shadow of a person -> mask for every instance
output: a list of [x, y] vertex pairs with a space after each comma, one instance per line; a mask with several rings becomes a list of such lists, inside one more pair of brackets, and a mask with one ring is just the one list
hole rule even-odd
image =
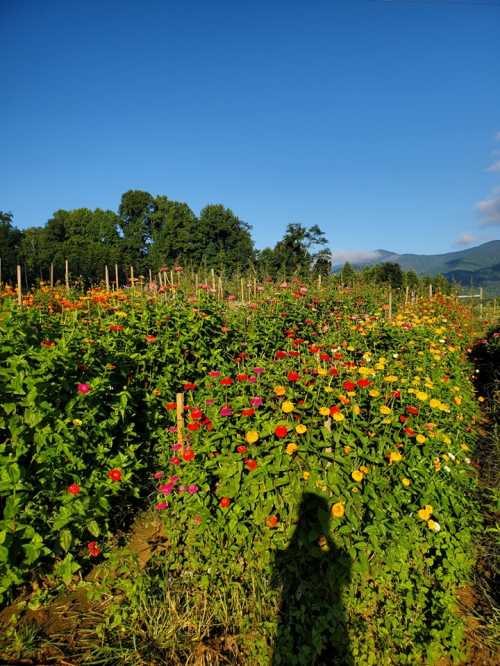
[[350, 582], [350, 559], [346, 552], [335, 546], [328, 536], [330, 519], [328, 505], [325, 499], [313, 493], [305, 493], [301, 501], [298, 524], [287, 548], [277, 553], [273, 572], [275, 581], [282, 589], [282, 594], [277, 637], [273, 652], [272, 666], [352, 666], [352, 658], [347, 637], [346, 620], [341, 598], [342, 587]]

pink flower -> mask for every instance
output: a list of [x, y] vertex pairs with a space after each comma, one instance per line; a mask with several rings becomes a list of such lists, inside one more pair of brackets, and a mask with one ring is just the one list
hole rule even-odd
[[206, 402], [207, 406], [209, 406], [213, 404], [214, 404], [214, 400], [212, 399], [207, 399]]
[[163, 478], [164, 474], [164, 472], [162, 471], [158, 471], [153, 474], [153, 478], [157, 480]]
[[159, 487], [159, 492], [160, 492], [164, 495], [169, 495], [172, 493], [174, 488], [174, 484], [170, 483], [166, 483], [168, 484], [161, 484]]
[[263, 405], [263, 401], [261, 397], [255, 396], [257, 397], [253, 397], [250, 401], [250, 404], [254, 407], [259, 407]]
[[155, 504], [155, 509], [158, 510], [163, 510], [168, 508], [169, 506], [168, 502], [157, 502], [159, 503]]
[[173, 425], [168, 427], [168, 432], [173, 433], [177, 432], [177, 426]]
[[187, 490], [190, 495], [193, 495], [197, 493], [199, 489], [197, 485], [196, 484], [192, 484], [190, 485], [189, 485]]
[[171, 446], [171, 447], [173, 451], [177, 451], [181, 449], [182, 447], [182, 445], [178, 443], [176, 443]]
[[180, 460], [177, 456], [173, 456], [170, 460], [171, 463], [176, 465], [180, 464], [181, 461]]
[[253, 369], [253, 371], [256, 375], [260, 375], [264, 372], [264, 368], [258, 367], [257, 367]]
[[256, 383], [257, 379], [257, 377], [253, 375], [252, 375], [248, 377], [248, 381], [251, 383]]
[[90, 391], [91, 387], [89, 384], [85, 383], [78, 383], [77, 385], [77, 389], [78, 393], [82, 394], [86, 394]]
[[228, 417], [232, 416], [233, 412], [230, 406], [227, 405], [223, 407], [222, 408], [220, 411], [221, 416], [225, 416]]

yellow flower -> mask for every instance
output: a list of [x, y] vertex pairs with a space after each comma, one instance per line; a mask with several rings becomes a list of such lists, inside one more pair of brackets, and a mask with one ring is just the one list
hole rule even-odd
[[411, 480], [405, 477], [404, 476], [401, 480], [402, 483], [404, 487], [408, 488], [411, 484]]
[[364, 475], [368, 474], [369, 468], [365, 466], [360, 466], [359, 469]]
[[298, 424], [295, 429], [298, 434], [304, 434], [306, 431], [307, 433], [307, 427], [303, 424]]
[[329, 416], [330, 412], [329, 408], [327, 407], [320, 407], [319, 411], [320, 415], [325, 416]]
[[420, 444], [426, 443], [427, 439], [424, 435], [420, 434], [419, 433], [416, 437], [416, 441]]
[[397, 381], [398, 377], [394, 375], [389, 375], [384, 378], [384, 381], [389, 383]]
[[351, 447], [349, 446], [344, 446], [343, 448], [343, 452], [346, 456], [347, 455], [350, 453], [351, 449]]
[[453, 399], [454, 403], [458, 406], [460, 406], [462, 402], [462, 398], [458, 396], [455, 396]]
[[359, 405], [353, 405], [352, 408], [352, 413], [357, 416], [358, 415], [359, 415], [361, 410]]
[[479, 396], [478, 399], [479, 402], [483, 402], [485, 401], [485, 397], [481, 396]]
[[282, 411], [287, 414], [293, 412], [294, 408], [294, 404], [290, 401], [287, 400], [282, 403]]
[[286, 391], [285, 387], [281, 385], [279, 385], [274, 387], [274, 391], [275, 395], [280, 396], [281, 396], [285, 395]]
[[330, 386], [325, 386], [324, 389], [325, 392], [327, 393], [331, 393], [335, 390]]
[[425, 392], [421, 391], [417, 391], [416, 394], [416, 398], [421, 401], [426, 401], [428, 398], [428, 394]]
[[341, 422], [345, 420], [345, 416], [341, 413], [339, 412], [337, 412], [333, 414], [333, 419], [337, 422]]
[[440, 471], [441, 467], [441, 463], [438, 457], [433, 460], [433, 464], [435, 471]]
[[363, 480], [364, 476], [363, 472], [360, 470], [356, 470], [352, 472], [351, 476], [353, 480], [357, 482], [361, 482]]
[[73, 419], [72, 422], [73, 425], [78, 427], [82, 425], [83, 422], [79, 419]]
[[431, 519], [430, 518], [427, 522], [427, 524], [428, 528], [435, 532], [439, 532], [441, 528], [439, 523], [438, 522]]
[[441, 403], [440, 402], [438, 399], [432, 398], [429, 402], [430, 407], [434, 409], [437, 408], [439, 408]]
[[310, 477], [310, 472], [308, 471], [304, 471], [302, 476], [304, 480], [308, 480]]
[[317, 370], [318, 377], [319, 376], [325, 376], [327, 375], [327, 371], [326, 369], [322, 367], [318, 367]]
[[298, 447], [296, 443], [289, 443], [286, 448], [286, 453], [289, 455], [293, 455], [298, 449]]
[[258, 441], [259, 437], [259, 435], [257, 431], [250, 431], [246, 433], [245, 438], [246, 442], [249, 444], [253, 444]]
[[376, 389], [373, 389], [369, 391], [369, 395], [372, 397], [378, 397], [380, 395], [380, 391]]
[[428, 521], [433, 511], [433, 507], [430, 505], [426, 505], [418, 511], [418, 517], [423, 520]]
[[343, 503], [341, 502], [336, 502], [331, 508], [331, 513], [332, 517], [338, 518], [342, 518], [344, 516], [345, 512], [345, 508]]
[[392, 413], [392, 409], [385, 405], [382, 405], [380, 408], [380, 413], [384, 415], [388, 415]]
[[396, 452], [389, 452], [387, 456], [388, 458], [389, 464], [391, 464], [395, 462], [399, 462], [401, 461], [403, 457], [401, 453], [398, 451], [394, 451]]

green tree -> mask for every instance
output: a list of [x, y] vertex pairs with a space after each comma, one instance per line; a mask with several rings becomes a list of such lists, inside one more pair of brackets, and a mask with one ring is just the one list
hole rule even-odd
[[323, 248], [328, 242], [324, 233], [317, 224], [307, 228], [300, 224], [293, 223], [288, 225], [285, 233], [283, 237], [277, 244], [274, 249], [274, 257], [273, 259], [275, 275], [279, 275], [306, 274], [310, 272], [315, 257], [320, 256], [321, 252], [312, 252], [316, 248]]
[[155, 272], [164, 264], [172, 265], [176, 263], [183, 265], [193, 264], [198, 254], [201, 243], [198, 220], [196, 216], [187, 204], [175, 201], [170, 201], [164, 196], [158, 196], [154, 202], [154, 211], [151, 215], [152, 241], [149, 251], [148, 262]]
[[0, 248], [1, 270], [1, 279], [4, 283], [8, 281], [12, 283], [16, 280], [16, 267], [18, 260], [19, 247], [22, 237], [22, 232], [13, 226], [12, 222], [13, 218], [12, 213], [0, 211]]
[[342, 268], [341, 275], [341, 280], [344, 285], [351, 285], [356, 275], [354, 270], [351, 264], [347, 260]]
[[139, 190], [129, 190], [122, 195], [119, 207], [119, 225], [122, 235], [122, 256], [126, 267], [133, 266], [140, 273], [145, 273], [148, 262], [149, 246], [152, 240], [153, 215], [156, 210], [155, 199], [150, 193]]
[[386, 263], [379, 264], [374, 267], [375, 280], [380, 283], [385, 283], [390, 284], [392, 288], [400, 288], [403, 283], [403, 276], [401, 268], [399, 264], [390, 262], [384, 262]]
[[200, 214], [197, 238], [199, 239], [193, 260], [200, 265], [204, 265], [208, 268], [214, 267], [221, 271], [225, 271], [229, 274], [248, 269], [255, 261], [255, 253], [249, 225], [241, 220], [229, 209], [220, 204], [213, 204], [205, 207]]

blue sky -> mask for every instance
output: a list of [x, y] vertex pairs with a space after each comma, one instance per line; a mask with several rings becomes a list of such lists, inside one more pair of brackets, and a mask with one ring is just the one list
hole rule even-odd
[[424, 253], [442, 252], [500, 237], [500, 0], [359, 0], [304, 2], [252, 2], [58, 1], [0, 0], [0, 20], [2, 100], [0, 104], [0, 209], [11, 211], [18, 227], [43, 225], [55, 209], [83, 207], [117, 209], [121, 194], [128, 189], [142, 189], [188, 203], [197, 214], [206, 203], [223, 203], [251, 225], [257, 248], [276, 243], [288, 223], [317, 224], [327, 233], [332, 249], [369, 250], [377, 248]]

